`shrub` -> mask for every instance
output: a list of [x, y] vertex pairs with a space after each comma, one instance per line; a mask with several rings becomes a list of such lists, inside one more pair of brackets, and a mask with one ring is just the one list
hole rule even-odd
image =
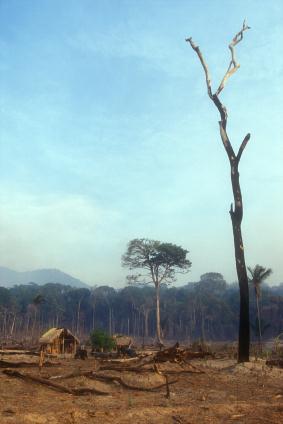
[[109, 351], [113, 350], [116, 346], [115, 340], [105, 332], [101, 330], [95, 330], [91, 332], [90, 337], [90, 342], [93, 349], [98, 350]]

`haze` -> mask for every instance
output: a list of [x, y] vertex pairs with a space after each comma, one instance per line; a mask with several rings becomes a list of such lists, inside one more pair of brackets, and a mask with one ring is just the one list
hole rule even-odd
[[202, 273], [210, 271], [221, 272], [228, 281], [236, 281], [232, 232], [229, 210], [232, 199], [228, 161], [219, 136], [217, 111], [207, 96], [203, 71], [195, 54], [184, 40], [190, 35], [200, 47], [211, 70], [213, 87], [218, 85], [229, 64], [228, 45], [246, 17], [251, 29], [237, 48], [237, 55], [241, 68], [229, 81], [221, 97], [228, 109], [228, 130], [233, 146], [239, 146], [246, 133], [251, 132], [251, 139], [242, 157], [240, 169], [244, 206], [243, 233], [247, 265], [253, 266], [258, 263], [273, 269], [272, 283], [283, 282], [282, 185], [283, 131], [282, 82], [283, 8], [281, 0], [265, 1], [177, 1], [56, 0], [42, 1], [2, 0], [0, 4], [0, 85], [1, 96], [0, 133], [1, 156], [0, 163], [0, 245], [1, 265], [20, 271], [42, 268], [58, 268], [90, 284], [124, 285], [126, 272], [121, 267], [121, 257], [129, 240], [144, 237], [178, 244], [190, 251], [191, 272], [177, 281], [197, 281]]

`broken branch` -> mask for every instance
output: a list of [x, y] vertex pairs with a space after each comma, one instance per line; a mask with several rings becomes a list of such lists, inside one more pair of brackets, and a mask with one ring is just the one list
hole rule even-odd
[[209, 97], [212, 98], [211, 80], [208, 67], [198, 46], [195, 45], [192, 39], [192, 37], [186, 39], [186, 42], [189, 42], [191, 46], [196, 52], [198, 56], [203, 67], [205, 73], [207, 89]]
[[237, 156], [238, 163], [239, 163], [241, 156], [250, 138], [250, 133], [248, 133], [245, 137], [239, 149]]
[[228, 79], [229, 78], [235, 73], [240, 66], [241, 65], [236, 62], [235, 51], [235, 47], [243, 38], [243, 32], [251, 28], [250, 27], [246, 25], [245, 21], [244, 21], [242, 29], [236, 34], [229, 45], [229, 47], [231, 54], [231, 60], [227, 70], [216, 92], [217, 97], [218, 96], [222, 90], [223, 90]]

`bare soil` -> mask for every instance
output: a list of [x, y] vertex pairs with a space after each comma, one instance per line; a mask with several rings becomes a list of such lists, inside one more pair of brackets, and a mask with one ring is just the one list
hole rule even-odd
[[[205, 372], [178, 373], [182, 370], [179, 365], [166, 363], [159, 367], [162, 372], [168, 372], [169, 381], [178, 380], [175, 384], [170, 385], [170, 398], [166, 399], [166, 386], [154, 392], [134, 391], [122, 387], [117, 383], [108, 383], [91, 380], [85, 377], [79, 377], [63, 380], [53, 380], [67, 387], [90, 387], [109, 392], [109, 394], [100, 396], [92, 394], [78, 396], [56, 392], [47, 387], [10, 377], [0, 372], [0, 423], [34, 424], [119, 423], [137, 423], [184, 424], [229, 423], [256, 424], [283, 423], [283, 370], [266, 366], [264, 361], [254, 361], [244, 364], [237, 364], [235, 360], [227, 359], [213, 359], [209, 360], [195, 360], [191, 363]], [[16, 370], [23, 373], [44, 378], [69, 373], [75, 370], [90, 371], [95, 369], [95, 360], [90, 357], [86, 360], [62, 359], [52, 359], [56, 366], [42, 369], [41, 374], [38, 368], [24, 367]], [[123, 378], [127, 383], [142, 387], [149, 387], [164, 383], [164, 376], [156, 374], [135, 374], [123, 371]], [[37, 358], [20, 355], [6, 356], [1, 359], [9, 361], [36, 362]], [[113, 375], [113, 371], [108, 371], [109, 375]], [[114, 374], [121, 376], [116, 370]]]

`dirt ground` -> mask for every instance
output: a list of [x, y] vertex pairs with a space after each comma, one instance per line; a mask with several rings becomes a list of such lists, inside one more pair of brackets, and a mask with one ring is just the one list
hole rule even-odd
[[[176, 364], [165, 364], [160, 367], [161, 371], [168, 373], [169, 382], [176, 380], [178, 381], [170, 386], [170, 398], [166, 399], [166, 386], [154, 392], [134, 391], [122, 387], [117, 383], [108, 383], [91, 380], [85, 377], [78, 377], [57, 382], [67, 387], [91, 387], [109, 392], [108, 396], [90, 394], [79, 396], [56, 392], [47, 387], [13, 378], [0, 372], [0, 423], [38, 424], [131, 423], [189, 424], [224, 423], [260, 424], [265, 423], [283, 423], [283, 370], [266, 366], [263, 361], [252, 361], [246, 364], [236, 364], [236, 361], [228, 359], [212, 359], [210, 360], [195, 360], [191, 362], [198, 369], [184, 368], [195, 372], [178, 373], [182, 369]], [[23, 367], [16, 370], [27, 374], [45, 378], [68, 373], [75, 370], [86, 371], [95, 369], [95, 360], [89, 357], [87, 360], [51, 359], [59, 365], [43, 369], [40, 374], [38, 368]], [[164, 383], [164, 376], [152, 373], [133, 375], [133, 373], [123, 372], [123, 381], [136, 386], [147, 387]], [[1, 360], [33, 362], [39, 359], [33, 357], [13, 355], [14, 356], [1, 356]], [[119, 371], [115, 371], [116, 375], [120, 375]], [[196, 372], [203, 369], [203, 373]], [[114, 375], [111, 370], [109, 375]]]

